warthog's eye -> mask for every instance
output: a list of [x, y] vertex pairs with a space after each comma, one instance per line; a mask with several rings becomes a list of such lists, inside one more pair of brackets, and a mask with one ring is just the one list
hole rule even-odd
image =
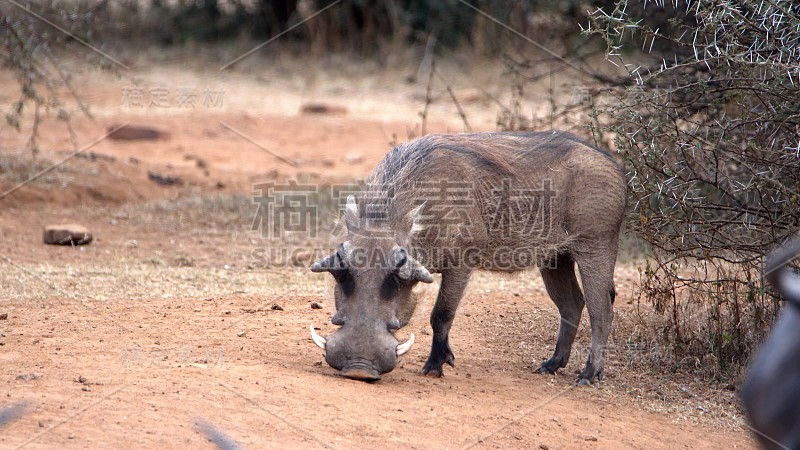
[[382, 299], [390, 299], [396, 296], [401, 287], [405, 282], [401, 279], [394, 273], [389, 273], [384, 279], [381, 286], [380, 295]]
[[341, 286], [343, 291], [346, 296], [349, 296], [353, 294], [355, 287], [355, 282], [354, 278], [348, 269], [343, 268], [341, 269], [336, 269], [331, 272], [337, 283]]

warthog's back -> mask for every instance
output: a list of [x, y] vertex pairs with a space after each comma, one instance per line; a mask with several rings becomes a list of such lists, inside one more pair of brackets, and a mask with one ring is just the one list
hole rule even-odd
[[368, 180], [369, 190], [375, 193], [374, 198], [361, 200], [380, 205], [372, 209], [383, 211], [390, 226], [399, 226], [409, 210], [425, 201], [419, 228], [412, 238], [420, 258], [428, 267], [437, 270], [456, 260], [491, 270], [517, 270], [546, 261], [560, 250], [590, 250], [582, 247], [605, 239], [615, 242], [621, 226], [625, 207], [625, 179], [617, 163], [607, 154], [570, 134], [561, 132], [540, 132], [536, 133], [488, 133], [427, 136], [396, 147], [382, 161]]

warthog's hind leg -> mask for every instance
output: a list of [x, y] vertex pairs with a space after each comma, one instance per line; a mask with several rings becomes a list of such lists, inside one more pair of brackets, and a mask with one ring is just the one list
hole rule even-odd
[[430, 321], [433, 331], [431, 352], [421, 372], [423, 375], [442, 377], [444, 362], [454, 367], [454, 355], [449, 346], [449, 331], [453, 322], [457, 308], [469, 280], [470, 272], [465, 270], [442, 271], [442, 280], [436, 302], [433, 308]]
[[584, 305], [583, 295], [577, 281], [574, 266], [574, 261], [570, 254], [562, 254], [554, 258], [548, 266], [540, 269], [547, 292], [558, 308], [560, 315], [560, 323], [556, 347], [553, 356], [539, 367], [538, 372], [550, 374], [554, 373], [559, 369], [565, 367], [569, 359]]
[[614, 252], [613, 257], [601, 256], [578, 257], [577, 259], [580, 270], [587, 310], [589, 314], [592, 333], [590, 352], [585, 366], [577, 380], [579, 384], [590, 384], [596, 379], [601, 380], [604, 363], [603, 359], [613, 321], [613, 275], [616, 252]]

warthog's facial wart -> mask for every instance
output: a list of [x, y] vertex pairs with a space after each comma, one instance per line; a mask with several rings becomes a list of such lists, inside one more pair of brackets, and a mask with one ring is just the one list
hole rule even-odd
[[[354, 198], [350, 196], [346, 208], [345, 219], [350, 232], [348, 240], [340, 245], [336, 252], [314, 263], [311, 267], [312, 272], [330, 272], [336, 281], [335, 296], [336, 313], [330, 320], [341, 328], [326, 338], [317, 334], [312, 325], [310, 329], [313, 342], [325, 351], [326, 362], [346, 377], [366, 381], [376, 381], [396, 366], [398, 357], [408, 352], [414, 343], [414, 335], [410, 334], [408, 341], [401, 343], [395, 336], [395, 332], [406, 325], [414, 312], [417, 301], [411, 289], [420, 281], [429, 283], [434, 280], [427, 269], [409, 255], [407, 250], [392, 239], [352, 232], [361, 229], [359, 212]], [[414, 225], [412, 216], [408, 226]]]

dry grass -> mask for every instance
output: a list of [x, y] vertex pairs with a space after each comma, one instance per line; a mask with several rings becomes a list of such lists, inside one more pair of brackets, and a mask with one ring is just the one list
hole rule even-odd
[[[45, 160], [32, 158], [30, 153], [22, 154], [18, 154], [3, 152], [0, 155], [0, 180], [6, 180], [12, 183], [20, 183], [26, 181], [34, 175], [46, 169], [51, 169], [52, 162]], [[67, 165], [63, 165], [50, 170], [32, 181], [38, 184], [53, 184], [69, 182], [75, 179], [76, 172]]]

